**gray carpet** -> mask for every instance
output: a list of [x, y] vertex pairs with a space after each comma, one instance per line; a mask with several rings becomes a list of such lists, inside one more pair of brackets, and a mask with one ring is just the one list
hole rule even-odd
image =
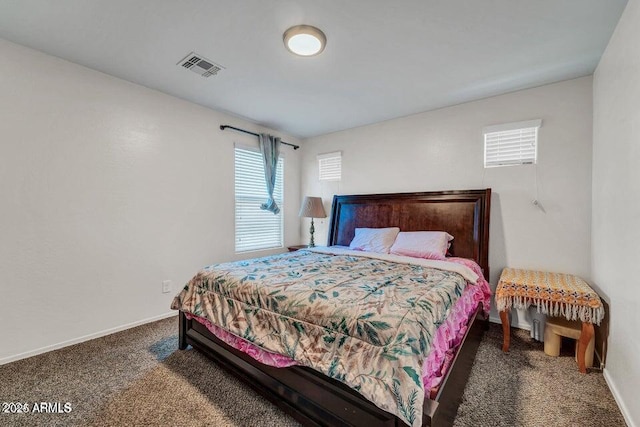
[[[0, 367], [0, 402], [71, 402], [71, 412], [58, 414], [0, 414], [0, 425], [5, 426], [237, 426], [293, 426], [299, 424], [196, 351], [177, 351], [177, 319], [171, 318]], [[552, 358], [545, 356], [540, 343], [532, 342], [524, 332], [516, 331], [512, 334], [512, 350], [508, 356], [500, 351], [501, 332], [498, 325], [492, 325], [481, 345], [456, 421], [456, 426], [577, 426], [624, 426], [624, 421], [600, 372], [592, 371], [587, 375], [580, 375], [571, 356]]]
[[491, 324], [478, 350], [471, 374], [464, 393], [463, 402], [458, 410], [455, 426], [617, 426], [625, 426], [624, 418], [616, 404], [601, 372], [594, 370], [585, 375], [579, 373], [574, 357], [573, 340], [565, 343], [560, 357], [554, 358], [544, 354], [543, 344], [531, 339], [528, 331], [512, 329], [510, 353], [505, 355], [501, 350], [502, 340], [501, 325]]

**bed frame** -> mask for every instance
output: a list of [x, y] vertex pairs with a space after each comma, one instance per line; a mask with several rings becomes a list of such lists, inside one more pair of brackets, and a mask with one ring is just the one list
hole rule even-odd
[[[306, 367], [273, 368], [262, 364], [218, 339], [198, 322], [187, 319], [184, 313], [179, 314], [179, 349], [186, 349], [190, 344], [227, 369], [304, 425], [317, 426], [351, 425], [372, 427], [381, 426], [406, 426], [404, 422], [393, 415], [380, 409], [344, 384]], [[488, 251], [491, 189], [475, 190], [343, 196], [334, 196], [332, 208], [328, 245], [348, 245], [354, 236], [355, 228], [397, 226], [403, 231], [435, 230], [448, 232], [456, 238], [450, 249], [451, 255], [474, 259], [482, 267], [485, 278], [489, 278]], [[437, 426], [452, 425], [480, 342], [488, 324], [479, 307], [471, 320], [465, 336], [451, 364], [448, 372], [438, 389], [432, 392], [425, 390], [422, 426]]]

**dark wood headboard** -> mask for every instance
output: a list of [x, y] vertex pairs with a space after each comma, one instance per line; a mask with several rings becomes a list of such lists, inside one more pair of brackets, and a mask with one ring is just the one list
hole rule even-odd
[[489, 267], [488, 256], [491, 189], [472, 190], [362, 195], [336, 195], [333, 200], [328, 241], [328, 245], [349, 245], [355, 234], [355, 228], [399, 227], [401, 231], [445, 231], [454, 236], [450, 252], [454, 256], [474, 259], [483, 270], [485, 278], [489, 281]]

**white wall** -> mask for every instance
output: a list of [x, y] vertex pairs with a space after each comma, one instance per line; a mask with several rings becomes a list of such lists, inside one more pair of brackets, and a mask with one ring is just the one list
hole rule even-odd
[[640, 1], [632, 0], [628, 4], [594, 75], [593, 211], [592, 232], [592, 277], [610, 304], [610, 332], [605, 374], [629, 425], [640, 425], [640, 407], [637, 396], [640, 377], [640, 319], [638, 313], [640, 306], [640, 40]]
[[[221, 132], [217, 126], [224, 123], [255, 130], [263, 130], [252, 124], [11, 43], [0, 40], [0, 317], [0, 363], [53, 346], [169, 313], [170, 300], [191, 276], [204, 265], [237, 258], [234, 254], [234, 142], [258, 145], [255, 137], [229, 131]], [[300, 153], [285, 146], [285, 244], [300, 242], [298, 211], [300, 199]], [[173, 280], [173, 291], [169, 294], [160, 293], [162, 280]], [[267, 254], [274, 251], [244, 254], [242, 258]], [[207, 90], [215, 90], [215, 81], [207, 83]], [[287, 142], [299, 142], [290, 136], [282, 135]], [[186, 73], [184, 78], [200, 78]]]
[[[588, 279], [590, 272], [591, 196], [592, 84], [591, 76], [464, 104], [309, 139], [305, 143], [302, 168], [303, 180], [303, 195], [323, 196], [328, 213], [333, 193], [346, 194], [468, 189], [491, 187], [493, 192], [490, 232], [490, 263], [492, 282], [494, 286], [503, 267], [509, 266], [575, 273]], [[538, 165], [483, 169], [483, 126], [539, 118], [543, 120], [539, 135]], [[343, 151], [343, 180], [339, 183], [319, 183], [315, 155], [336, 150]], [[327, 219], [318, 226], [318, 242], [326, 243]], [[514, 324], [527, 328], [526, 319], [514, 319]], [[531, 203], [537, 197], [546, 213]], [[304, 239], [308, 234], [306, 221], [302, 226]], [[536, 193], [536, 170], [539, 191]]]

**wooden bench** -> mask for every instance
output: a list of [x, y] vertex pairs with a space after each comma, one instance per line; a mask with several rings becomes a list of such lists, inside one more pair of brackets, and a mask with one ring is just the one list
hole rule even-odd
[[[581, 337], [581, 324], [577, 321], [570, 321], [562, 317], [548, 317], [546, 322], [544, 334], [544, 351], [547, 355], [556, 357], [560, 355], [562, 337], [568, 337], [576, 340], [575, 353], [577, 361], [579, 352], [579, 347], [578, 343]], [[589, 368], [593, 366], [594, 351], [595, 345], [595, 336], [592, 336], [587, 345], [584, 356], [585, 367]]]
[[510, 342], [509, 312], [511, 308], [525, 309], [532, 305], [537, 305], [538, 309], [548, 316], [561, 317], [571, 320], [582, 322], [578, 339], [577, 358], [580, 372], [586, 373], [586, 364], [585, 355], [589, 346], [593, 342], [594, 332], [594, 323], [599, 325], [604, 315], [604, 308], [599, 297], [587, 283], [575, 275], [509, 268], [505, 268], [502, 273], [496, 291], [496, 303], [503, 327], [503, 351], [508, 353]]

